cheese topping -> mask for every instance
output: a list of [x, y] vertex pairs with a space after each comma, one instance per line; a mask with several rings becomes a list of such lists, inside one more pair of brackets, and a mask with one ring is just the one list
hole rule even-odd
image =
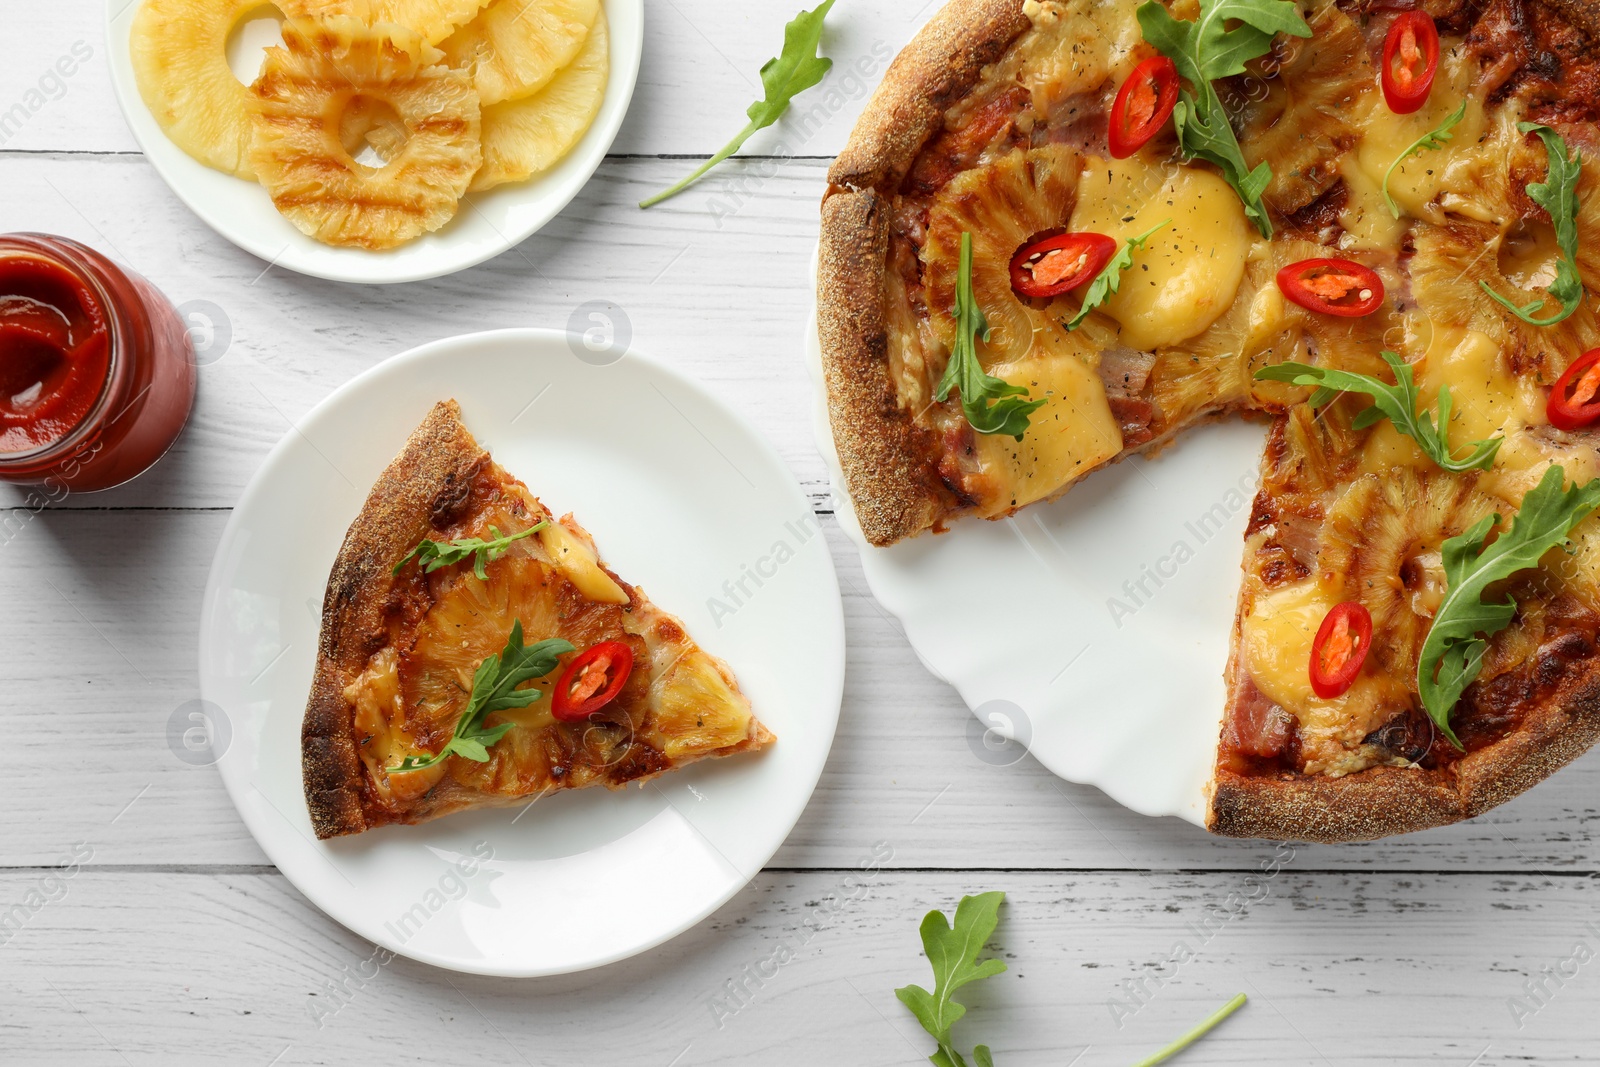
[[1203, 169], [1159, 164], [1136, 155], [1126, 160], [1089, 159], [1079, 181], [1079, 198], [1069, 223], [1070, 230], [1101, 232], [1124, 243], [1166, 219], [1171, 220], [1134, 253], [1132, 267], [1122, 276], [1120, 289], [1100, 309], [1120, 324], [1122, 344], [1144, 350], [1174, 344], [1200, 334], [1229, 308], [1241, 282], [1253, 234], [1236, 193], [1222, 178]]

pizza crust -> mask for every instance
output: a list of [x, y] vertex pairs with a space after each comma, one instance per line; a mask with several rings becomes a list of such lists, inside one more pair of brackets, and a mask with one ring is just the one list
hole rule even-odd
[[926, 142], [941, 130], [946, 111], [973, 87], [985, 67], [1002, 57], [1008, 46], [1032, 24], [1024, 12], [1024, 0], [978, 0], [945, 4], [891, 63], [881, 84], [869, 100], [846, 145], [828, 172], [830, 184], [848, 189], [876, 189], [886, 193], [897, 188]]
[[392, 568], [427, 534], [435, 509], [458, 502], [488, 457], [461, 423], [458, 406], [454, 400], [437, 404], [407, 441], [402, 452], [382, 473], [345, 538], [332, 569], [325, 594], [314, 680], [302, 728], [302, 767], [305, 796], [313, 827], [320, 839], [368, 830], [363, 804], [365, 770], [355, 748], [352, 712], [343, 692], [388, 638], [383, 609], [393, 582]]
[[1517, 729], [1505, 738], [1465, 756], [1448, 769], [1429, 770], [1382, 766], [1340, 778], [1295, 776], [1249, 777], [1223, 772], [1215, 779], [1206, 828], [1219, 835], [1329, 843], [1360, 841], [1423, 830], [1471, 818], [1505, 802], [1537, 784], [1590, 748], [1600, 736], [1600, 668], [1600, 664], [1566, 696], [1531, 707]]

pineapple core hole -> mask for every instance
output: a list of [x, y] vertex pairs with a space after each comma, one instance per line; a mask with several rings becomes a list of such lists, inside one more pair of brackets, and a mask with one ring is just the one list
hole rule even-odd
[[1555, 280], [1557, 263], [1561, 253], [1555, 238], [1553, 227], [1540, 223], [1524, 223], [1513, 229], [1502, 241], [1498, 257], [1500, 272], [1513, 284], [1525, 289], [1545, 288]]
[[226, 47], [226, 56], [230, 69], [241, 83], [248, 85], [256, 81], [265, 60], [265, 50], [270, 47], [284, 45], [281, 28], [285, 16], [273, 5], [264, 4], [244, 13], [231, 32]]
[[398, 155], [410, 137], [404, 121], [394, 107], [385, 100], [357, 94], [349, 100], [340, 119], [340, 141], [354, 162], [370, 168], [381, 169]]

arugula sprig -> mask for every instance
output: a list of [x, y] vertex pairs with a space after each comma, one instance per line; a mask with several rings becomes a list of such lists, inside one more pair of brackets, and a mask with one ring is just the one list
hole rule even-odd
[[[950, 923], [938, 909], [926, 913], [918, 930], [936, 981], [933, 993], [915, 984], [895, 989], [896, 996], [913, 1014], [926, 1031], [938, 1042], [938, 1050], [928, 1058], [938, 1067], [967, 1067], [966, 1060], [952, 1044], [951, 1028], [965, 1013], [966, 1007], [952, 998], [965, 985], [1007, 971], [1006, 963], [997, 959], [978, 961], [977, 957], [998, 924], [998, 909], [1006, 894], [993, 891], [962, 898]], [[988, 1046], [977, 1045], [972, 1054], [979, 1067], [994, 1067]]]
[[1132, 266], [1132, 252], [1142, 248], [1152, 235], [1171, 222], [1170, 218], [1157, 224], [1142, 234], [1129, 238], [1123, 246], [1107, 263], [1091, 282], [1079, 310], [1065, 325], [1067, 330], [1072, 331], [1093, 311], [1119, 290], [1122, 273]]
[[648, 208], [679, 193], [714, 167], [738, 151], [751, 135], [777, 121], [787, 110], [793, 97], [818, 84], [831, 68], [833, 60], [817, 55], [825, 18], [835, 0], [825, 0], [812, 11], [802, 11], [786, 25], [782, 50], [779, 56], [768, 60], [759, 71], [766, 96], [747, 108], [749, 122], [732, 140], [692, 173], [669, 188], [641, 202], [639, 208]]
[[1394, 371], [1396, 382], [1393, 386], [1363, 374], [1288, 362], [1257, 370], [1255, 379], [1318, 387], [1309, 399], [1311, 407], [1321, 407], [1343, 392], [1358, 392], [1372, 397], [1373, 405], [1358, 413], [1351, 425], [1360, 430], [1389, 417], [1397, 430], [1413, 439], [1424, 453], [1442, 469], [1458, 473], [1473, 469], [1489, 469], [1504, 438], [1500, 436], [1467, 444], [1471, 450], [1465, 458], [1455, 459], [1447, 436], [1453, 406], [1448, 385], [1440, 384], [1436, 417], [1419, 407], [1419, 393], [1414, 383], [1413, 368], [1392, 351], [1382, 351], [1382, 356]]
[[405, 557], [396, 564], [392, 573], [396, 576], [411, 559], [419, 559], [425, 574], [473, 558], [475, 575], [481, 580], [487, 580], [485, 565], [502, 557], [510, 544], [540, 531], [548, 525], [547, 520], [542, 520], [533, 526], [515, 534], [502, 536], [496, 526], [489, 526], [491, 539], [468, 538], [445, 542], [424, 539]]
[[1600, 507], [1600, 478], [1567, 489], [1562, 466], [1551, 465], [1537, 486], [1526, 494], [1510, 528], [1488, 543], [1489, 532], [1499, 523], [1499, 515], [1487, 515], [1462, 534], [1444, 541], [1440, 551], [1448, 587], [1423, 644], [1418, 665], [1418, 688], [1425, 708], [1437, 728], [1458, 748], [1463, 747], [1448, 721], [1465, 688], [1479, 675], [1489, 637], [1509, 626], [1515, 616], [1516, 602], [1509, 596], [1502, 602], [1484, 602], [1489, 585], [1535, 565], [1548, 550], [1565, 543], [1572, 528]]
[[948, 363], [936, 386], [935, 399], [943, 403], [955, 389], [959, 391], [961, 405], [967, 421], [980, 433], [1010, 435], [1020, 441], [1029, 425], [1029, 415], [1044, 404], [1045, 400], [1023, 400], [1029, 393], [1025, 387], [1012, 384], [984, 372], [976, 352], [976, 339], [989, 340], [990, 328], [972, 290], [972, 249], [970, 233], [962, 232], [955, 306], [951, 311], [957, 321], [957, 330]]
[[1542, 319], [1533, 315], [1547, 302], [1544, 297], [1520, 307], [1497, 292], [1481, 279], [1479, 283], [1485, 292], [1524, 321], [1536, 326], [1549, 326], [1561, 322], [1575, 312], [1583, 299], [1584, 289], [1576, 264], [1578, 237], [1576, 222], [1577, 202], [1576, 191], [1581, 172], [1582, 155], [1576, 148], [1569, 151], [1563, 138], [1554, 130], [1541, 124], [1523, 121], [1518, 123], [1518, 129], [1524, 133], [1535, 132], [1544, 144], [1548, 159], [1546, 182], [1526, 184], [1525, 189], [1530, 199], [1549, 213], [1562, 254], [1556, 265], [1556, 278], [1547, 288], [1547, 297], [1560, 302], [1561, 309]]
[[1394, 171], [1407, 159], [1424, 151], [1438, 150], [1453, 138], [1453, 129], [1463, 120], [1469, 102], [1464, 99], [1457, 110], [1443, 120], [1438, 127], [1422, 135], [1399, 155], [1386, 171], [1381, 188], [1383, 197], [1394, 219], [1399, 219], [1401, 211], [1389, 192], [1389, 184]]
[[1200, 0], [1200, 14], [1194, 22], [1175, 19], [1158, 0], [1149, 0], [1136, 11], [1145, 40], [1173, 61], [1189, 88], [1182, 89], [1173, 115], [1180, 148], [1187, 158], [1201, 158], [1218, 166], [1242, 199], [1245, 212], [1264, 237], [1272, 237], [1273, 227], [1261, 198], [1273, 175], [1269, 163], [1263, 162], [1250, 170], [1212, 81], [1244, 73], [1246, 62], [1269, 53], [1274, 36], [1280, 32], [1307, 39], [1313, 33], [1292, 0]]
[[425, 757], [407, 756], [392, 771], [401, 772], [425, 769], [454, 754], [478, 762], [488, 762], [488, 750], [511, 729], [511, 722], [485, 728], [483, 724], [489, 714], [527, 707], [541, 697], [539, 689], [517, 689], [523, 683], [552, 674], [559, 664], [559, 656], [576, 650], [572, 644], [562, 639], [548, 639], [526, 647], [521, 622], [516, 620], [503, 651], [485, 659], [476, 671], [469, 700], [456, 724], [454, 735], [438, 753]]
[[[933, 992], [914, 984], [895, 989], [896, 996], [914, 1015], [927, 1033], [935, 1039], [939, 1047], [928, 1058], [937, 1067], [967, 1067], [967, 1061], [954, 1045], [951, 1029], [965, 1014], [966, 1007], [954, 999], [955, 992], [972, 983], [1008, 970], [1003, 960], [977, 958], [998, 924], [998, 910], [1005, 897], [1003, 892], [993, 891], [961, 898], [952, 920], [936, 909], [925, 914], [918, 930], [936, 982]], [[1245, 1004], [1248, 999], [1240, 993], [1177, 1040], [1138, 1063], [1135, 1067], [1153, 1067], [1170, 1059], [1202, 1037]], [[976, 1045], [971, 1056], [979, 1067], [994, 1067], [993, 1055], [987, 1045]]]

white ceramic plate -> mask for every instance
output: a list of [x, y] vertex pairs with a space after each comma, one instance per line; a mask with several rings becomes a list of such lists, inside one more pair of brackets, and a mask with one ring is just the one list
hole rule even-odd
[[456, 217], [442, 229], [388, 252], [329, 247], [303, 234], [278, 213], [261, 185], [216, 171], [192, 159], [166, 137], [140, 96], [133, 72], [130, 44], [132, 22], [141, 0], [106, 0], [108, 45], [116, 97], [136, 139], [153, 166], [178, 197], [219, 234], [263, 260], [308, 275], [343, 282], [394, 283], [433, 278], [463, 270], [509, 250], [544, 226], [575, 197], [602, 161], [619, 130], [633, 92], [643, 48], [643, 0], [603, 0], [610, 27], [610, 75], [602, 108], [582, 140], [553, 168], [529, 181], [466, 196]]
[[[797, 483], [771, 447], [741, 419], [690, 380], [632, 352], [611, 364], [563, 333], [520, 329], [432, 343], [385, 362], [332, 394], [284, 437], [249, 484], [226, 529], [207, 584], [201, 625], [200, 678], [223, 779], [243, 819], [267, 855], [304, 895], [335, 919], [379, 946], [441, 967], [483, 974], [526, 976], [570, 972], [624, 958], [675, 936], [712, 912], [758, 873], [792, 829], [820, 776], [837, 722], [845, 666], [842, 608], [829, 552]], [[374, 481], [435, 401], [456, 397], [469, 429], [556, 514], [574, 511], [611, 565], [683, 621], [705, 649], [727, 661], [778, 742], [762, 752], [703, 763], [624, 792], [596, 788], [551, 796], [528, 808], [464, 813], [415, 827], [394, 826], [327, 843], [315, 840], [302, 795], [298, 734], [313, 671], [321, 598], [336, 551]], [[743, 580], [745, 596], [724, 589]]]
[[992, 764], [1012, 764], [1028, 751], [1056, 775], [1095, 786], [1132, 810], [1204, 824], [1205, 787], [1212, 770], [1224, 699], [1223, 677], [1241, 572], [1242, 537], [1256, 488], [1263, 433], [1258, 425], [1236, 423], [1198, 428], [1154, 460], [1136, 457], [1093, 472], [1063, 497], [1000, 521], [960, 520], [944, 535], [923, 535], [884, 549], [866, 544], [847, 494], [828, 420], [815, 319], [806, 344], [814, 384], [816, 441], [829, 466], [841, 525], [857, 543], [871, 592], [901, 621], [911, 645], [931, 672], [954, 686], [977, 717], [968, 736], [976, 754]]

